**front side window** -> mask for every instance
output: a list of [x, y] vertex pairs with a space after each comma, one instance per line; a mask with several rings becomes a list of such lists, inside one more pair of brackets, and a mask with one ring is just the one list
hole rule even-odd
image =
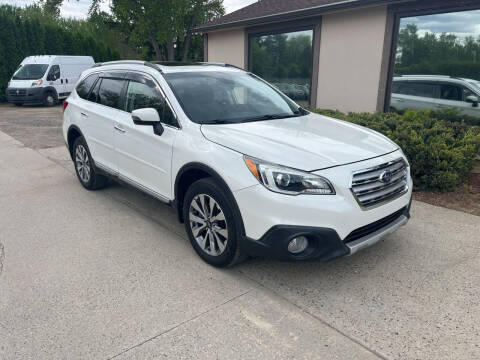
[[440, 98], [444, 100], [459, 101], [463, 101], [463, 94], [462, 89], [460, 86], [448, 84], [441, 84], [440, 87]]
[[270, 82], [286, 95], [303, 106], [308, 106], [310, 101], [311, 93], [312, 64], [313, 56], [313, 29], [308, 30], [262, 35], [254, 35], [249, 38], [250, 60], [250, 70], [255, 74]]
[[87, 99], [88, 93], [89, 95], [90, 90], [98, 77], [98, 74], [92, 74], [84, 79], [77, 85], [76, 90], [79, 97], [83, 99]]
[[44, 75], [49, 65], [47, 64], [25, 64], [20, 67], [14, 74], [12, 78], [14, 80], [35, 80], [43, 78]]
[[197, 123], [233, 123], [274, 119], [305, 115], [305, 111], [278, 91], [253, 75], [248, 73], [240, 72], [200, 71], [202, 72], [183, 72], [164, 74], [167, 80], [185, 112], [191, 120]]
[[59, 65], [53, 65], [50, 69], [50, 70], [47, 77], [47, 81], [54, 81], [58, 79], [60, 79], [60, 69]]
[[117, 79], [103, 78], [99, 89], [97, 102], [103, 105], [117, 109], [121, 109], [120, 104], [120, 100], [122, 89], [124, 84], [124, 80]]

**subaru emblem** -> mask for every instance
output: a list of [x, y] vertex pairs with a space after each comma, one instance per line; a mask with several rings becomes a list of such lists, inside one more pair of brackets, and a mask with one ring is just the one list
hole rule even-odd
[[382, 172], [380, 176], [379, 175], [379, 180], [383, 183], [389, 183], [391, 181], [392, 177], [392, 172], [389, 170], [385, 170], [387, 171]]

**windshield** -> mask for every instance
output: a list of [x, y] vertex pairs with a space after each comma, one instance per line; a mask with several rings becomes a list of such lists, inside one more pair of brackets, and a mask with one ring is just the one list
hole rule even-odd
[[14, 74], [12, 78], [14, 80], [32, 80], [41, 79], [45, 73], [49, 65], [47, 64], [25, 64], [27, 65], [22, 65]]
[[166, 79], [170, 85], [185, 112], [193, 122], [204, 124], [219, 124], [266, 120], [305, 115], [306, 111], [300, 108], [285, 96], [261, 80], [249, 73], [237, 72], [225, 72], [204, 71], [200, 72], [184, 72], [165, 74]]
[[479, 91], [480, 91], [480, 82], [476, 81], [470, 81], [469, 84], [473, 85], [476, 90]]

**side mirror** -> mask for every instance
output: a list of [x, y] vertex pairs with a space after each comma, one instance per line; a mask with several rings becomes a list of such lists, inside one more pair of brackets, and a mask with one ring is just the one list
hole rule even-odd
[[143, 108], [132, 111], [131, 117], [135, 125], [149, 126], [153, 126], [154, 132], [157, 135], [161, 135], [164, 131], [163, 127], [160, 122], [160, 117], [156, 109], [152, 108]]
[[466, 100], [467, 103], [472, 103], [473, 108], [474, 107], [478, 107], [479, 105], [479, 98], [477, 96], [471, 95], [467, 97]]

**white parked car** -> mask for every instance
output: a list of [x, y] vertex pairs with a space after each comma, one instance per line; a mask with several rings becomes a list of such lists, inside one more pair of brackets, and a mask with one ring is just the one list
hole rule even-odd
[[82, 72], [94, 65], [94, 59], [90, 56], [67, 56], [44, 55], [40, 56], [30, 56], [24, 59], [13, 75], [6, 90], [7, 101], [21, 107], [25, 103], [42, 103], [46, 106], [53, 106], [60, 100], [67, 98], [72, 91]]
[[480, 100], [480, 82], [472, 79], [458, 78], [446, 76], [428, 75], [406, 75], [398, 77], [394, 77], [392, 85], [392, 91], [390, 107], [395, 111], [403, 111], [409, 109], [438, 109], [455, 107], [465, 114], [472, 116], [480, 117], [479, 98]]
[[110, 177], [131, 185], [171, 205], [185, 225], [192, 246], [205, 261], [215, 266], [229, 266], [242, 259], [244, 255], [257, 255], [287, 260], [327, 260], [353, 253], [376, 242], [408, 221], [412, 187], [409, 164], [400, 148], [387, 138], [371, 130], [304, 110], [271, 85], [252, 74], [228, 65], [202, 64], [183, 66], [168, 66], [144, 62], [125, 61], [101, 64], [85, 72], [76, 88], [64, 104], [63, 133], [80, 182], [86, 189], [93, 190], [104, 186]]

